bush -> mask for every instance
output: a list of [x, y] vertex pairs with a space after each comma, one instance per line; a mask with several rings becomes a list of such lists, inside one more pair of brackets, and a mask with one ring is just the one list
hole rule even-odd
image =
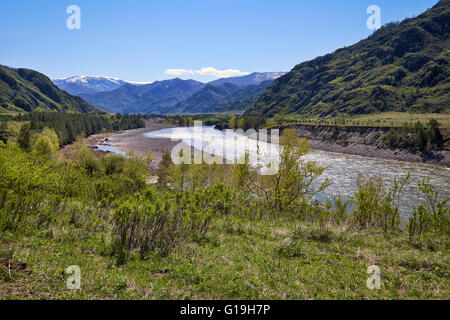
[[86, 173], [90, 176], [93, 176], [95, 173], [100, 171], [101, 167], [101, 163], [92, 151], [91, 149], [84, 145], [81, 145], [77, 147], [76, 152], [76, 161], [78, 164], [80, 168], [84, 169]]
[[352, 213], [352, 217], [354, 222], [361, 227], [381, 227], [385, 233], [389, 230], [394, 230], [399, 228], [399, 208], [401, 193], [404, 186], [410, 178], [410, 173], [402, 180], [394, 179], [394, 186], [388, 191], [386, 191], [381, 178], [377, 176], [375, 179], [365, 178], [359, 173], [357, 180], [357, 185], [358, 189], [355, 193], [355, 202], [356, 208]]
[[[321, 184], [315, 183], [322, 174], [325, 168], [319, 166], [314, 162], [307, 162], [302, 157], [310, 151], [308, 141], [305, 139], [300, 140], [295, 129], [286, 129], [281, 137], [280, 141], [283, 145], [281, 152], [278, 170], [271, 175], [260, 175], [258, 171], [260, 168], [254, 168], [248, 163], [236, 166], [234, 174], [235, 179], [250, 197], [255, 198], [267, 212], [278, 213], [289, 212], [294, 214], [299, 212], [298, 210], [305, 201], [309, 201], [313, 196], [326, 188], [330, 184], [327, 179]], [[266, 166], [271, 168], [275, 164], [266, 163]]]
[[36, 141], [33, 147], [33, 151], [36, 155], [50, 158], [54, 156], [54, 155], [57, 150], [54, 145], [51, 141], [49, 137], [44, 135], [40, 135]]
[[167, 199], [156, 198], [153, 190], [148, 190], [143, 194], [137, 194], [135, 198], [131, 198], [119, 205], [114, 216], [114, 230], [115, 242], [114, 247], [115, 251], [118, 255], [119, 260], [123, 259], [124, 252], [128, 252], [137, 249], [142, 255], [151, 250], [155, 250], [164, 255], [170, 253], [176, 244], [179, 238], [184, 236], [179, 228], [182, 223], [181, 217], [174, 215], [170, 203]]
[[409, 238], [411, 242], [416, 242], [420, 241], [423, 235], [427, 233], [433, 233], [436, 235], [443, 235], [448, 237], [450, 233], [450, 222], [449, 211], [447, 206], [448, 198], [438, 201], [438, 191], [433, 189], [429, 183], [429, 178], [423, 180], [418, 184], [418, 188], [424, 195], [428, 202], [427, 206], [421, 204], [414, 208], [408, 226]]
[[110, 175], [114, 174], [121, 173], [124, 171], [125, 162], [125, 158], [121, 156], [117, 155], [110, 155], [103, 158], [103, 163], [105, 170], [106, 175]]
[[385, 145], [391, 148], [396, 148], [416, 150], [429, 153], [434, 149], [438, 150], [442, 148], [444, 141], [439, 128], [439, 124], [435, 119], [431, 119], [425, 128], [419, 121], [415, 123], [413, 127], [405, 123], [402, 128], [391, 128], [388, 132], [384, 134], [383, 140]]
[[213, 215], [226, 214], [230, 206], [230, 194], [221, 183], [208, 188], [201, 189], [191, 192], [177, 193], [174, 200], [168, 193], [162, 194], [157, 192], [152, 188], [148, 188], [143, 192], [139, 193], [123, 202], [117, 208], [114, 217], [114, 251], [118, 258], [118, 262], [122, 263], [129, 252], [137, 250], [143, 256], [147, 253], [153, 251], [164, 256], [173, 251], [181, 241], [191, 239], [198, 240], [206, 235]]

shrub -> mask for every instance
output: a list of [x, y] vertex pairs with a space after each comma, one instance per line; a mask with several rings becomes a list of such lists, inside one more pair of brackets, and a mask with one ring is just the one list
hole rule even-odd
[[410, 241], [413, 242], [420, 241], [423, 234], [431, 232], [438, 235], [440, 234], [448, 237], [450, 230], [450, 218], [448, 213], [449, 211], [447, 206], [448, 198], [438, 201], [438, 191], [433, 189], [429, 183], [429, 178], [423, 180], [418, 184], [418, 188], [426, 198], [428, 202], [427, 206], [420, 204], [415, 208], [414, 208], [408, 225], [409, 237]]
[[76, 153], [76, 161], [80, 168], [84, 169], [86, 173], [90, 176], [93, 176], [95, 173], [100, 171], [101, 167], [101, 163], [92, 151], [91, 149], [84, 145], [79, 145], [75, 151]]
[[114, 235], [115, 239], [114, 250], [118, 257], [118, 262], [123, 262], [124, 257], [131, 251], [138, 250], [143, 257], [147, 252], [153, 251], [164, 256], [173, 251], [182, 240], [192, 239], [197, 240], [204, 236], [208, 230], [210, 222], [214, 214], [225, 214], [230, 206], [230, 194], [221, 183], [211, 187], [182, 193], [177, 193], [174, 200], [167, 194], [158, 193], [152, 188], [148, 188], [143, 192], [139, 193], [123, 202], [117, 208], [114, 217]]
[[18, 143], [21, 149], [25, 151], [30, 151], [31, 147], [31, 144], [30, 139], [31, 141], [30, 126], [27, 124], [25, 124], [21, 126], [21, 127], [18, 139]]
[[[257, 199], [266, 211], [280, 213], [285, 212], [298, 213], [298, 209], [302, 203], [311, 199], [314, 195], [323, 190], [330, 184], [328, 180], [319, 185], [315, 183], [322, 174], [325, 168], [319, 166], [314, 162], [308, 162], [301, 158], [310, 151], [307, 139], [300, 139], [294, 129], [288, 129], [284, 131], [280, 141], [283, 145], [281, 152], [279, 166], [278, 170], [271, 175], [260, 175], [258, 171], [260, 168], [254, 168], [248, 163], [237, 166], [234, 176], [236, 180], [240, 182], [240, 186], [245, 188], [250, 197]], [[268, 168], [270, 164], [266, 164]]]
[[443, 145], [444, 140], [439, 128], [439, 123], [434, 119], [429, 120], [428, 131], [429, 140], [430, 144], [438, 146], [436, 147], [440, 149]]
[[40, 135], [36, 141], [33, 147], [33, 151], [36, 155], [50, 158], [51, 156], [52, 158], [56, 151], [54, 144], [51, 141], [49, 137], [44, 135]]
[[357, 190], [354, 197], [356, 208], [352, 213], [352, 217], [354, 222], [361, 227], [381, 227], [385, 233], [389, 230], [399, 229], [399, 207], [402, 189], [409, 179], [411, 174], [409, 174], [402, 180], [394, 179], [394, 186], [388, 191], [386, 191], [381, 178], [377, 177], [373, 179], [369, 178], [365, 178], [359, 173], [357, 180]]
[[336, 196], [338, 197], [333, 197], [333, 201], [327, 201], [325, 205], [326, 207], [326, 212], [329, 212], [329, 216], [328, 220], [338, 224], [341, 223], [345, 222], [348, 218], [348, 213], [350, 201], [348, 200], [344, 200], [342, 196]]
[[115, 248], [120, 257], [126, 251], [137, 249], [143, 254], [150, 250], [157, 250], [162, 254], [167, 254], [172, 250], [181, 234], [180, 230], [177, 230], [182, 221], [174, 215], [170, 207], [170, 203], [166, 199], [156, 198], [153, 191], [149, 190], [144, 194], [137, 194], [135, 198], [131, 198], [119, 205], [114, 216], [114, 222]]
[[103, 158], [103, 163], [105, 170], [106, 175], [110, 175], [118, 173], [122, 173], [124, 170], [125, 162], [125, 158], [121, 156], [117, 155], [110, 155]]
[[422, 124], [418, 121], [415, 125], [415, 133], [416, 145], [417, 149], [423, 152], [426, 150], [427, 144], [427, 138], [426, 133]]

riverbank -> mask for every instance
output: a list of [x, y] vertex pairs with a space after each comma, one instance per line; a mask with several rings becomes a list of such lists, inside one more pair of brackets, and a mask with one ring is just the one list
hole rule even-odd
[[127, 153], [131, 152], [136, 156], [141, 157], [145, 156], [150, 152], [154, 158], [153, 166], [157, 166], [162, 159], [162, 156], [165, 151], [169, 151], [179, 142], [169, 139], [153, 138], [145, 137], [143, 134], [147, 132], [159, 130], [175, 126], [156, 122], [156, 119], [150, 119], [145, 121], [145, 127], [137, 129], [127, 130], [120, 133], [114, 133], [102, 134], [89, 137], [85, 140], [86, 145], [92, 148], [97, 153], [105, 153], [97, 148], [102, 144], [106, 144], [119, 151]]
[[390, 149], [384, 146], [383, 139], [384, 135], [390, 128], [378, 127], [338, 127], [323, 125], [314, 126], [310, 125], [289, 125], [281, 128], [281, 131], [288, 128], [295, 128], [299, 136], [308, 139], [312, 148], [323, 151], [347, 154], [397, 161], [417, 163], [423, 163], [442, 166], [450, 168], [450, 150], [443, 150], [435, 152], [431, 155], [425, 155], [418, 153], [413, 153], [407, 150], [394, 149]]
[[[419, 163], [433, 165], [450, 168], [450, 150], [445, 150], [435, 152], [431, 155], [423, 155], [419, 153], [414, 153], [407, 150], [391, 149], [384, 146], [383, 139], [384, 134], [390, 129], [386, 127], [338, 127], [323, 125], [311, 126], [313, 125], [288, 125], [281, 128], [281, 132], [287, 128], [295, 128], [299, 136], [308, 139], [313, 149], [336, 153], [361, 156], [378, 159], [392, 160], [411, 163]], [[156, 119], [146, 120], [145, 128], [127, 130], [121, 133], [109, 133], [96, 135], [86, 138], [85, 143], [97, 153], [105, 153], [97, 148], [100, 144], [108, 145], [121, 152], [133, 152], [136, 156], [143, 157], [150, 151], [154, 157], [153, 167], [157, 167], [162, 158], [162, 154], [166, 151], [170, 151], [179, 141], [173, 141], [167, 138], [157, 138], [145, 137], [143, 133], [154, 131], [177, 126], [162, 123], [158, 123]]]

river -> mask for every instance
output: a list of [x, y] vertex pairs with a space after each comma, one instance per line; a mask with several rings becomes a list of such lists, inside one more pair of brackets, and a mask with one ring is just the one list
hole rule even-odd
[[[351, 198], [356, 188], [356, 179], [359, 173], [367, 177], [380, 176], [388, 187], [392, 186], [394, 178], [401, 179], [411, 172], [411, 177], [402, 192], [401, 213], [402, 218], [409, 216], [412, 209], [420, 203], [425, 203], [425, 199], [417, 189], [417, 183], [429, 176], [431, 185], [439, 190], [439, 199], [450, 197], [450, 169], [438, 166], [372, 158], [320, 151], [314, 151], [303, 157], [308, 161], [314, 161], [326, 168], [320, 180], [329, 179], [332, 183], [327, 189], [317, 196], [317, 200], [322, 201], [340, 195], [347, 199]], [[211, 127], [202, 127], [200, 133], [195, 131], [195, 127], [176, 127], [143, 133], [145, 137], [160, 138], [168, 138], [181, 140], [188, 145], [203, 149], [208, 152], [219, 154], [225, 158], [229, 158], [229, 152], [227, 155], [224, 148], [224, 140], [230, 139], [236, 139], [236, 135], [228, 135]], [[260, 149], [270, 150], [270, 144], [258, 143]], [[250, 154], [255, 151], [256, 143], [249, 146]], [[235, 157], [243, 156], [237, 152]]]

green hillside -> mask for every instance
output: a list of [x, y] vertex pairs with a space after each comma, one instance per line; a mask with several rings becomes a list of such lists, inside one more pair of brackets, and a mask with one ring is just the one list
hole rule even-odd
[[448, 112], [450, 104], [450, 45], [449, 41], [450, 21], [450, 0], [442, 0], [431, 9], [416, 18], [407, 19], [400, 23], [391, 23], [378, 30], [368, 38], [348, 47], [340, 49], [330, 54], [297, 65], [287, 74], [277, 79], [260, 97], [257, 101], [245, 114], [250, 115], [264, 115], [287, 114], [291, 113], [318, 116], [352, 115], [391, 111], [428, 112]]
[[232, 94], [217, 105], [213, 111], [218, 112], [237, 111], [246, 110], [256, 102], [259, 97], [273, 82], [273, 80], [267, 80], [257, 85], [249, 85], [244, 87], [238, 91]]
[[0, 65], [0, 113], [10, 112], [53, 111], [68, 111], [85, 113], [99, 111], [97, 108], [89, 104], [80, 98], [69, 94], [57, 88], [48, 77], [36, 71], [28, 69], [14, 69]]
[[239, 91], [241, 87], [232, 83], [226, 83], [219, 85], [207, 85], [201, 90], [189, 97], [185, 100], [177, 104], [169, 113], [205, 113], [213, 111], [215, 106], [221, 103], [225, 99], [235, 93]]

